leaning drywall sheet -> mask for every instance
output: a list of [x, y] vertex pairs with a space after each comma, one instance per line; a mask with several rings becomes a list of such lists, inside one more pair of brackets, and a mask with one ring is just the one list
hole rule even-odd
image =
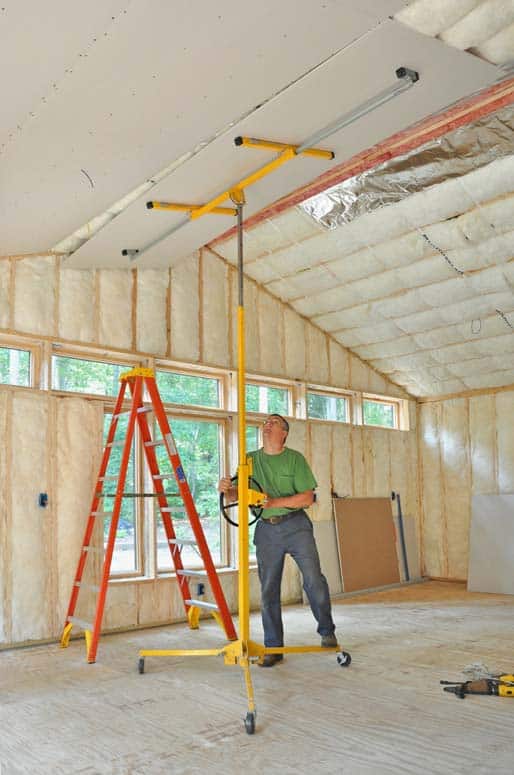
[[341, 594], [342, 590], [342, 580], [337, 545], [337, 538], [334, 518], [313, 523], [314, 535], [318, 549], [322, 571], [327, 581], [331, 595]]
[[173, 267], [171, 275], [171, 354], [173, 358], [195, 362], [199, 360], [200, 354], [199, 329], [199, 253], [195, 253]]
[[468, 590], [479, 592], [514, 594], [514, 494], [506, 495], [475, 495], [472, 499], [472, 514], [470, 536], [470, 550], [468, 584]]
[[468, 430], [469, 426], [468, 405], [467, 399], [456, 399], [443, 402], [442, 425], [440, 437], [441, 461], [444, 480], [443, 487], [444, 506], [446, 517], [446, 537], [448, 564], [448, 573], [450, 578], [465, 579], [467, 575], [468, 544], [470, 513], [470, 492], [471, 486], [470, 475]]
[[10, 314], [10, 289], [11, 261], [4, 260], [0, 262], [0, 328], [9, 328]]
[[[79, 558], [88, 516], [87, 510], [90, 504], [102, 453], [102, 436], [104, 416], [103, 407], [100, 403], [77, 398], [60, 398], [57, 405], [56, 464], [57, 478], [56, 507], [56, 543], [58, 578], [57, 583], [57, 600], [58, 620], [63, 623]], [[95, 555], [88, 556], [88, 562], [92, 562]], [[87, 593], [85, 589], [81, 591], [81, 598]]]
[[55, 258], [48, 257], [44, 258], [25, 259], [17, 262], [15, 282], [14, 319], [14, 328], [19, 331], [48, 335], [55, 334], [54, 322], [55, 310], [55, 283], [56, 279]]
[[498, 492], [503, 493], [514, 492], [514, 434], [513, 429], [514, 407], [514, 391], [511, 391], [503, 393], [499, 393], [496, 398], [497, 432], [498, 456]]
[[58, 326], [58, 334], [60, 338], [89, 343], [95, 341], [95, 270], [79, 270], [67, 269], [63, 266], [60, 270]]
[[226, 367], [230, 366], [229, 341], [229, 325], [228, 270], [227, 265], [208, 250], [203, 250], [202, 255], [202, 276], [201, 280], [202, 318], [202, 352], [201, 356], [204, 363]]
[[441, 466], [440, 439], [441, 405], [434, 403], [421, 404], [420, 417], [421, 461], [423, 506], [422, 527], [423, 561], [423, 570], [427, 575], [437, 577], [448, 577], [447, 548], [447, 535], [443, 477]]
[[99, 290], [100, 322], [99, 335], [100, 343], [104, 345], [124, 349], [132, 349], [132, 289], [133, 277], [131, 271], [121, 270], [99, 270]]
[[482, 395], [470, 398], [469, 403], [470, 462], [471, 466], [471, 489], [472, 495], [485, 494], [494, 494], [498, 492], [497, 474], [496, 435], [497, 437], [496, 416], [496, 404], [494, 395]]
[[48, 637], [54, 609], [50, 585], [50, 576], [54, 559], [51, 531], [55, 504], [51, 503], [45, 510], [38, 506], [38, 493], [49, 491], [51, 454], [48, 426], [49, 405], [47, 396], [20, 394], [13, 397], [11, 437], [12, 450], [16, 449], [16, 464], [11, 467], [9, 486], [11, 492], [12, 526], [12, 638], [14, 642]]
[[396, 548], [396, 537], [392, 514], [390, 498], [348, 498], [334, 500], [334, 509], [341, 571], [344, 591], [348, 592], [399, 583], [400, 578]]
[[168, 318], [167, 305], [169, 278], [169, 271], [140, 270], [137, 274], [137, 301], [136, 324], [136, 349], [143, 352], [151, 353], [157, 356], [165, 356], [167, 349], [167, 322]]

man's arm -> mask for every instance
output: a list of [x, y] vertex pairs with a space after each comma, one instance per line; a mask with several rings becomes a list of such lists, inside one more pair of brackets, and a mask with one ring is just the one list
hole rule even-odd
[[276, 508], [283, 508], [300, 509], [310, 507], [314, 501], [314, 490], [306, 490], [306, 491], [289, 496], [273, 498], [268, 498], [263, 504], [263, 509]]

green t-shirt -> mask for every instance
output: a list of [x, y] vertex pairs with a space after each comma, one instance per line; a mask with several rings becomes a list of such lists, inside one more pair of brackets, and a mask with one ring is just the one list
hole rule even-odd
[[[249, 453], [253, 464], [253, 477], [259, 484], [264, 492], [272, 498], [293, 495], [309, 490], [313, 490], [317, 487], [317, 483], [307, 462], [301, 453], [292, 449], [285, 447], [281, 453], [274, 455], [266, 454], [262, 448]], [[262, 518], [268, 518], [285, 514], [293, 510], [293, 508], [282, 507], [263, 510]]]

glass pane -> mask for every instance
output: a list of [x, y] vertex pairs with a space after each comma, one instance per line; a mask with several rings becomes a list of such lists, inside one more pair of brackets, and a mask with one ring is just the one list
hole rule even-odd
[[[137, 499], [126, 497], [122, 501], [111, 566], [111, 574], [121, 574], [138, 570], [137, 555]], [[125, 484], [124, 493], [134, 493], [136, 489], [135, 464], [135, 440], [133, 440]], [[106, 476], [117, 476], [119, 473], [123, 448], [122, 446], [114, 446], [111, 450]], [[104, 498], [102, 510], [109, 512], [113, 510], [117, 481], [104, 481], [104, 492], [110, 494]], [[121, 415], [118, 420], [115, 436], [115, 440], [121, 440], [125, 438], [128, 421], [128, 415]], [[104, 445], [106, 441], [111, 422], [112, 413], [104, 415]], [[104, 522], [104, 546], [106, 545], [110, 524], [110, 519], [106, 518]]]
[[120, 374], [129, 370], [130, 366], [117, 364], [78, 359], [79, 358], [53, 355], [52, 360], [52, 389], [57, 390], [88, 393], [98, 395], [117, 396], [120, 387], [119, 378]]
[[214, 407], [220, 407], [220, 383], [218, 379], [195, 376], [169, 372], [157, 371], [156, 376], [157, 385], [163, 402], [170, 402], [180, 404]]
[[394, 405], [368, 400], [363, 400], [363, 420], [364, 424], [378, 425], [393, 428], [395, 428], [395, 416]]
[[30, 351], [13, 348], [0, 347], [0, 383], [21, 386], [30, 386]]
[[346, 398], [317, 393], [307, 392], [307, 415], [311, 418], [328, 420], [333, 421], [346, 422], [348, 414], [348, 402]]
[[245, 393], [246, 397], [246, 410], [256, 412], [267, 414], [274, 413], [285, 415], [289, 414], [289, 390], [261, 385], [247, 384]]
[[[217, 486], [220, 476], [220, 423], [196, 420], [170, 419], [170, 424], [186, 478], [215, 564], [222, 564], [221, 526]], [[178, 538], [195, 539], [181, 498], [169, 498], [171, 508], [176, 504], [176, 508], [171, 514], [173, 526]], [[170, 552], [160, 514], [157, 515], [158, 533], [157, 560], [158, 570], [172, 570], [173, 566]], [[195, 547], [184, 545], [181, 554], [184, 565], [190, 568], [197, 566], [203, 567], [203, 562]], [[170, 473], [172, 469], [165, 448], [157, 446], [156, 450], [161, 474]], [[166, 492], [177, 492], [175, 479], [166, 480]]]

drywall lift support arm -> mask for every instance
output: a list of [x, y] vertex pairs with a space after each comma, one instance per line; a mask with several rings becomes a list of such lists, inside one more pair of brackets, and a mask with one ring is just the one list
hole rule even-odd
[[[266, 654], [320, 652], [338, 652], [337, 659], [340, 666], [349, 666], [352, 657], [338, 646], [331, 648], [324, 648], [320, 646], [267, 647], [250, 640], [249, 553], [248, 507], [251, 500], [248, 484], [252, 475], [251, 460], [246, 454], [245, 367], [244, 277], [243, 272], [243, 209], [245, 201], [244, 189], [300, 153], [306, 153], [324, 158], [333, 158], [333, 152], [312, 148], [302, 149], [297, 146], [238, 136], [235, 141], [237, 146], [243, 145], [279, 151], [279, 155], [271, 162], [240, 181], [233, 187], [201, 206], [191, 206], [189, 220], [194, 220], [206, 214], [215, 212], [228, 198], [234, 203], [237, 219], [238, 277], [238, 312], [237, 321], [238, 343], [238, 435], [239, 462], [237, 475], [238, 481], [239, 526], [238, 537], [238, 566], [239, 638], [220, 649], [174, 650], [140, 650], [139, 655], [139, 672], [144, 673], [144, 660], [146, 656], [223, 656], [225, 664], [242, 666], [244, 673], [248, 702], [248, 710], [245, 720], [245, 728], [248, 734], [253, 734], [255, 730], [256, 711], [249, 664], [261, 660]], [[181, 204], [148, 202], [149, 209], [184, 209], [189, 206]]]

